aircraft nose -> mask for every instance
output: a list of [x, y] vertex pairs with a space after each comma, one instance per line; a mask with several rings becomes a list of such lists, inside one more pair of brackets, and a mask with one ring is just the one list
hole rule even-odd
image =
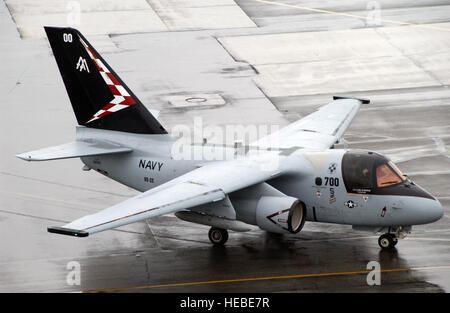
[[444, 211], [442, 206], [439, 201], [431, 196], [426, 198], [422, 197], [411, 197], [407, 199], [403, 199], [402, 205], [399, 203], [393, 205], [392, 218], [395, 220], [392, 222], [402, 225], [416, 225], [432, 223], [437, 221], [443, 217]]
[[430, 203], [426, 210], [427, 212], [427, 217], [429, 221], [426, 223], [431, 223], [436, 221], [442, 218], [444, 213], [443, 207], [442, 206], [438, 200], [430, 200]]
[[416, 205], [415, 208], [416, 217], [419, 223], [417, 224], [425, 224], [432, 223], [437, 221], [443, 217], [444, 211], [442, 206], [438, 200], [434, 199], [422, 199], [422, 201], [417, 199], [415, 202]]
[[411, 205], [412, 211], [416, 218], [418, 222], [417, 224], [426, 224], [435, 222], [442, 218], [444, 214], [443, 208], [440, 202], [434, 197], [424, 189], [414, 184], [415, 185], [408, 187], [413, 194]]

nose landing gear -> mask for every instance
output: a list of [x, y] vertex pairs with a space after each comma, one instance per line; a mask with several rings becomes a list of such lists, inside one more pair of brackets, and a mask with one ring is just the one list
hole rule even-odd
[[410, 233], [411, 231], [411, 226], [401, 226], [397, 227], [390, 227], [388, 228], [388, 232], [380, 236], [378, 240], [379, 246], [383, 249], [388, 249], [392, 248], [398, 243], [398, 239], [402, 239], [406, 237], [406, 235]]
[[217, 246], [221, 246], [225, 244], [227, 241], [229, 236], [228, 235], [228, 231], [225, 229], [218, 228], [214, 227], [211, 227], [208, 234], [210, 240], [213, 244]]
[[385, 233], [379, 237], [378, 242], [379, 246], [383, 249], [390, 249], [394, 247], [398, 242], [398, 239], [396, 235], [391, 233]]

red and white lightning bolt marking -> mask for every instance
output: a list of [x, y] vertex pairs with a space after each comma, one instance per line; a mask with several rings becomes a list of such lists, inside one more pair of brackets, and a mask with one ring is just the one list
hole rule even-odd
[[101, 61], [93, 52], [87, 44], [80, 38], [81, 43], [83, 44], [86, 50], [99, 72], [111, 91], [114, 96], [114, 98], [111, 102], [106, 105], [96, 113], [85, 123], [89, 123], [102, 117], [121, 110], [135, 104], [135, 102], [133, 99], [125, 89], [108, 69]]

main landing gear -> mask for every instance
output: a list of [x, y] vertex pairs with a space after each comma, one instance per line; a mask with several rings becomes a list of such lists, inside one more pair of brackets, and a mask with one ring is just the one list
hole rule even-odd
[[213, 244], [217, 246], [221, 246], [225, 244], [228, 239], [228, 231], [225, 229], [218, 228], [214, 227], [211, 227], [208, 234], [210, 240]]
[[379, 246], [383, 249], [390, 249], [394, 247], [398, 242], [398, 239], [396, 235], [391, 233], [385, 233], [379, 237], [378, 242]]

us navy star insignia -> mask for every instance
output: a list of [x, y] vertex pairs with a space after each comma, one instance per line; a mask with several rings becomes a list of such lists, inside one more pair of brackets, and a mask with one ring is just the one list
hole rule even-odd
[[345, 206], [346, 206], [351, 209], [357, 206], [356, 205], [352, 200], [347, 200], [349, 201], [345, 202]]

